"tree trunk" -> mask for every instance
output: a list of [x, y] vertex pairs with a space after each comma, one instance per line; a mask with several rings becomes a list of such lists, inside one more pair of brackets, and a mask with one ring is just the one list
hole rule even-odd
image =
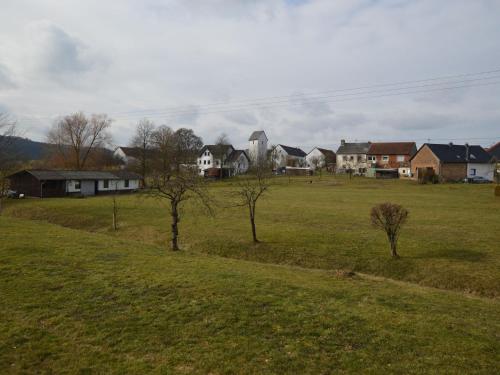
[[171, 248], [174, 252], [179, 250], [178, 243], [178, 224], [179, 218], [177, 208], [177, 202], [173, 200], [171, 203], [171, 207], [172, 223], [171, 227], [172, 235]]
[[3, 209], [2, 205], [3, 201], [3, 197], [1, 195], [0, 198], [0, 216], [2, 213], [2, 207]]
[[256, 234], [255, 217], [255, 204], [251, 205], [249, 205], [250, 215], [250, 219], [252, 231], [253, 242], [255, 243], [259, 243], [259, 241], [257, 238]]
[[391, 251], [391, 256], [394, 258], [399, 258], [399, 256], [397, 252], [397, 246], [396, 239], [391, 238], [389, 239], [390, 243]]

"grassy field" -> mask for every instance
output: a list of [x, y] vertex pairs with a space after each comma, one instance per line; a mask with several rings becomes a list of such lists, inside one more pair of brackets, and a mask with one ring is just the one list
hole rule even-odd
[[[212, 184], [211, 192], [219, 201], [215, 217], [206, 216], [202, 211], [191, 206], [185, 208], [180, 227], [182, 249], [190, 253], [203, 253], [262, 262], [329, 270], [344, 269], [445, 289], [461, 291], [489, 297], [499, 297], [500, 290], [500, 199], [494, 196], [490, 185], [445, 184], [441, 185], [419, 185], [411, 181], [359, 179], [349, 180], [329, 177], [321, 180], [297, 178], [288, 183], [288, 179], [276, 179], [276, 184], [262, 200], [257, 209], [258, 234], [262, 242], [256, 246], [252, 244], [247, 212], [242, 208], [227, 208], [234, 186], [232, 182]], [[7, 208], [7, 213], [17, 217], [43, 220], [69, 227], [102, 233], [136, 242], [136, 246], [147, 244], [167, 248], [169, 237], [169, 219], [167, 206], [157, 200], [135, 196], [120, 196], [119, 200], [120, 208], [120, 231], [111, 231], [111, 198], [29, 200], [14, 202]], [[409, 220], [401, 235], [399, 250], [402, 259], [391, 260], [385, 234], [370, 227], [369, 213], [371, 206], [386, 201], [400, 203], [410, 210]]]
[[[52, 224], [0, 216], [0, 373], [213, 373], [312, 373], [462, 373], [494, 374], [500, 369], [498, 299], [481, 298], [404, 283], [357, 276], [341, 277], [334, 272], [268, 264], [187, 252], [172, 253], [157, 245], [153, 235], [146, 242], [129, 240], [134, 237], [131, 219], [123, 223], [124, 237], [71, 229]], [[89, 218], [105, 204], [104, 198], [66, 201], [51, 201], [23, 204], [17, 208], [41, 205], [44, 209], [72, 203], [88, 228], [96, 228], [106, 215], [99, 216], [97, 225]], [[143, 207], [125, 196], [123, 215], [143, 212]], [[332, 217], [322, 217], [325, 224], [332, 221], [331, 231], [338, 237], [347, 223], [335, 225]], [[163, 237], [162, 220], [158, 219], [157, 228], [151, 224], [150, 233]], [[268, 241], [273, 233], [262, 226], [262, 237]], [[212, 229], [222, 222], [200, 218], [200, 223], [207, 221]], [[65, 224], [76, 225], [73, 217], [62, 211], [61, 216], [68, 215]], [[374, 248], [370, 251], [382, 258], [388, 252]], [[148, 203], [152, 219], [160, 214]], [[346, 200], [347, 193], [340, 191], [336, 201]], [[244, 239], [240, 239], [243, 251], [250, 250]], [[230, 229], [227, 224], [221, 227], [223, 234]], [[369, 193], [359, 186], [358, 195]], [[270, 220], [269, 213], [262, 212], [263, 219]], [[299, 214], [290, 209], [292, 220]], [[407, 237], [404, 241], [407, 248], [412, 240]], [[189, 230], [193, 221], [184, 225]], [[297, 192], [309, 192], [298, 187]], [[384, 242], [374, 239], [382, 247]]]

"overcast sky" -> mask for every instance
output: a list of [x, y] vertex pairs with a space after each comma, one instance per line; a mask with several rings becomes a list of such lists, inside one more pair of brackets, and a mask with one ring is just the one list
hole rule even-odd
[[[271, 142], [303, 147], [306, 152], [314, 146], [336, 148], [340, 140], [379, 141], [407, 140], [445, 142], [450, 140], [488, 145], [500, 139], [500, 83], [500, 73], [456, 79], [483, 79], [436, 87], [486, 85], [399, 95], [400, 91], [390, 91], [390, 96], [372, 89], [352, 92], [336, 90], [495, 70], [500, 68], [500, 0], [425, 0], [419, 1], [385, 0], [314, 1], [300, 0], [212, 0], [185, 1], [135, 0], [106, 1], [100, 0], [0, 0], [0, 111], [8, 111], [15, 117], [26, 136], [42, 141], [55, 117], [80, 110], [90, 113], [108, 113], [114, 120], [112, 134], [116, 145], [127, 144], [139, 119], [145, 116], [157, 123], [176, 127], [191, 127], [209, 144], [224, 131], [236, 147], [244, 147], [252, 130], [265, 130]], [[249, 99], [268, 98], [256, 106]], [[423, 83], [411, 83], [412, 90]]]

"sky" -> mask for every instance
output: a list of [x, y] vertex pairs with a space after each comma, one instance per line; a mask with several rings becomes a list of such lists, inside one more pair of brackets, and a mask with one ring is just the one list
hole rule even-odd
[[51, 125], [61, 116], [80, 111], [87, 113], [106, 113], [114, 120], [111, 129], [114, 146], [127, 145], [132, 137], [137, 121], [147, 117], [158, 125], [192, 128], [207, 143], [213, 143], [219, 134], [225, 133], [236, 147], [245, 148], [252, 130], [265, 130], [271, 144], [282, 144], [303, 148], [306, 152], [315, 146], [336, 149], [342, 138], [348, 141], [407, 141], [445, 143], [449, 142], [489, 145], [500, 140], [500, 1], [496, 0], [309, 0], [127, 0], [113, 1], [91, 0], [0, 0], [0, 112], [7, 112], [16, 119], [23, 136], [43, 141]]

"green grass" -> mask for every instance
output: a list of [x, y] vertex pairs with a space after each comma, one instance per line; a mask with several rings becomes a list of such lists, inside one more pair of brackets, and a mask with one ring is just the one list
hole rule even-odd
[[[157, 245], [131, 241], [133, 221], [124, 222], [124, 238], [60, 227], [53, 224], [0, 216], [0, 373], [213, 373], [280, 373], [447, 373], [499, 373], [499, 300], [466, 296], [461, 293], [425, 288], [404, 283], [358, 277], [350, 278], [339, 277], [330, 271], [266, 264], [188, 252], [172, 253]], [[25, 202], [17, 208], [40, 207], [54, 210], [57, 205], [77, 205], [87, 227], [97, 228], [85, 217], [99, 212], [105, 201], [101, 198], [69, 201]], [[132, 197], [123, 197], [123, 214], [143, 212], [144, 207], [133, 203]], [[148, 203], [153, 218], [160, 214]], [[262, 237], [267, 239], [271, 232], [262, 229]], [[150, 233], [160, 230], [160, 219]], [[74, 224], [69, 214], [65, 224]], [[212, 229], [218, 223], [208, 220]], [[229, 222], [221, 231], [229, 230]]]
[[[185, 208], [180, 226], [181, 246], [189, 253], [205, 253], [227, 257], [320, 269], [351, 269], [355, 271], [434, 287], [472, 293], [497, 298], [500, 294], [500, 199], [494, 196], [492, 185], [449, 184], [437, 185], [419, 185], [410, 181], [386, 181], [356, 178], [351, 181], [337, 178], [312, 179], [296, 178], [289, 184], [287, 178], [279, 179], [259, 204], [257, 210], [257, 231], [262, 243], [257, 246], [252, 245], [247, 211], [243, 208], [226, 208], [235, 181], [213, 184], [210, 191], [220, 201], [215, 218], [207, 217], [202, 211], [191, 206]], [[155, 200], [122, 195], [119, 199], [121, 227], [118, 232], [111, 232], [111, 198], [26, 200], [12, 203], [7, 210], [10, 215], [44, 220], [66, 226], [98, 232], [144, 244], [167, 247], [170, 235], [167, 205]], [[388, 244], [384, 234], [370, 226], [369, 213], [372, 206], [385, 201], [400, 203], [410, 210], [409, 222], [403, 229], [399, 244], [400, 260], [390, 259]]]

